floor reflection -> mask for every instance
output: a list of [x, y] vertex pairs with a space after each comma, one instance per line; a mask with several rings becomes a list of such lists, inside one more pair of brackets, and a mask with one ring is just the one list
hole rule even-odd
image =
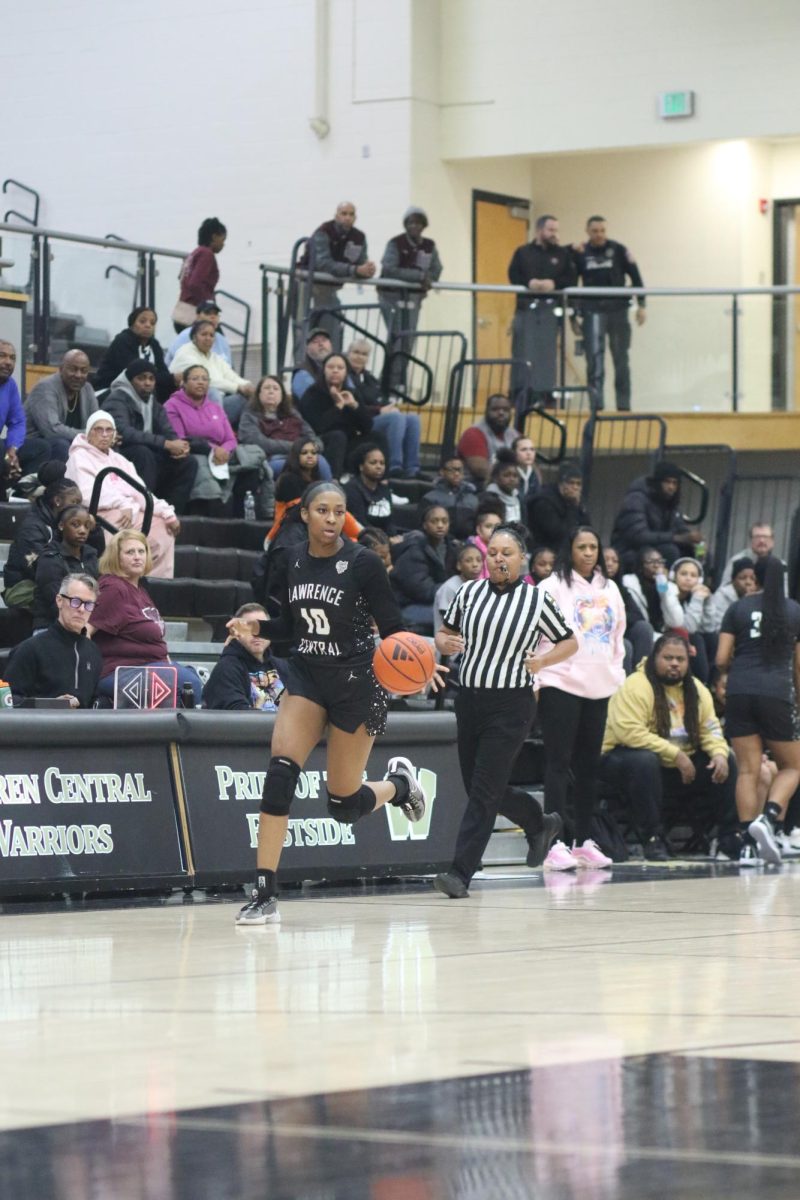
[[798, 1194], [797, 1114], [800, 1107], [800, 1065], [787, 1063], [654, 1055], [625, 1059], [612, 1057], [429, 1083], [152, 1115], [113, 1122], [91, 1122], [0, 1134], [0, 1195], [60, 1200], [174, 1200], [528, 1200], [682, 1200], [723, 1196], [789, 1200]]

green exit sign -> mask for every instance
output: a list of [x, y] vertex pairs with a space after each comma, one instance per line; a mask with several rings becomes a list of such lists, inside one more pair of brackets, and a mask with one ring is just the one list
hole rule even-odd
[[664, 119], [682, 118], [694, 116], [694, 91], [673, 91], [659, 94], [659, 116]]

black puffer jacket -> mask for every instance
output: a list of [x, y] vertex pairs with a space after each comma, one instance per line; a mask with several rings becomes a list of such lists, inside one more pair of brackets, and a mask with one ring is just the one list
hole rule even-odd
[[[57, 529], [59, 516], [53, 513], [41, 496], [32, 505], [29, 511], [23, 515], [18, 532], [10, 546], [3, 572], [4, 589], [8, 590], [21, 580], [35, 580], [37, 560], [42, 551], [58, 541]], [[98, 527], [90, 534], [89, 543], [100, 556], [104, 549], [104, 537], [102, 529]]]
[[411, 531], [403, 542], [397, 547], [394, 567], [390, 575], [390, 580], [399, 604], [403, 606], [411, 604], [432, 604], [438, 587], [448, 578], [456, 573], [458, 545], [449, 535], [445, 539], [445, 553], [443, 562], [423, 531]]
[[533, 546], [545, 546], [557, 553], [565, 541], [577, 526], [591, 524], [588, 511], [579, 504], [567, 499], [561, 494], [557, 483], [551, 483], [546, 485], [528, 501], [528, 524], [531, 534]]
[[651, 546], [655, 549], [674, 542], [673, 534], [686, 531], [688, 527], [679, 512], [680, 494], [679, 490], [673, 497], [666, 497], [661, 493], [659, 483], [650, 476], [644, 476], [636, 479], [629, 487], [615, 521], [611, 539], [613, 545], [621, 555], [626, 555], [628, 561], [641, 548]]

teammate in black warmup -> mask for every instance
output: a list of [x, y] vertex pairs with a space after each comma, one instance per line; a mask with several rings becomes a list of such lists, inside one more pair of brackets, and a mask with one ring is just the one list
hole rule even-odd
[[[283, 678], [285, 685], [273, 733], [270, 759], [261, 804], [257, 857], [257, 876], [251, 899], [237, 915], [239, 925], [278, 922], [276, 873], [287, 828], [290, 808], [302, 767], [327, 728], [328, 815], [348, 825], [387, 803], [399, 806], [411, 822], [424, 816], [426, 800], [409, 759], [394, 757], [383, 781], [363, 783], [363, 775], [374, 738], [385, 730], [388, 697], [376, 680], [371, 664], [374, 649], [373, 618], [382, 638], [405, 628], [381, 560], [373, 551], [341, 537], [346, 510], [345, 492], [335, 481], [310, 484], [301, 500], [301, 516], [308, 529], [308, 542], [291, 549], [284, 560], [285, 575], [279, 587], [282, 610], [279, 619], [257, 622], [260, 637], [293, 641]], [[235, 618], [227, 626], [235, 635], [253, 631], [251, 625]]]
[[[736, 798], [740, 821], [756, 844], [762, 861], [781, 863], [779, 834], [788, 805], [800, 783], [800, 734], [797, 721], [797, 696], [800, 683], [800, 604], [784, 597], [784, 563], [770, 554], [756, 562], [755, 573], [759, 591], [733, 602], [723, 617], [716, 660], [717, 668], [728, 672], [725, 731], [732, 744], [738, 767]], [[762, 812], [758, 793], [763, 751], [766, 746], [777, 767]], [[739, 863], [749, 865], [755, 858], [746, 842]]]

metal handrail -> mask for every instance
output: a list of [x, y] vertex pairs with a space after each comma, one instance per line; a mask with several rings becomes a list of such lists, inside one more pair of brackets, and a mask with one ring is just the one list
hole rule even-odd
[[102, 527], [113, 534], [120, 531], [116, 527], [98, 514], [98, 505], [104, 479], [110, 474], [114, 474], [123, 479], [144, 496], [145, 502], [145, 508], [142, 524], [141, 531], [146, 537], [150, 530], [154, 507], [152, 493], [138, 480], [122, 469], [116, 466], [101, 468], [95, 479], [89, 503], [89, 512]]
[[[800, 294], [800, 285], [775, 285], [708, 287], [592, 287], [573, 287], [545, 293], [534, 293], [520, 285], [477, 283], [441, 280], [430, 285], [430, 291], [460, 291], [477, 294], [494, 293], [533, 296], [537, 299], [580, 298], [607, 298], [663, 296], [705, 296], [766, 295], [779, 296]], [[358, 286], [415, 291], [423, 290], [417, 284], [378, 277], [358, 278]], [[292, 268], [269, 263], [261, 263], [260, 271], [284, 275], [292, 275]], [[314, 282], [342, 285], [342, 280], [326, 273], [314, 272], [312, 278]]]
[[239, 374], [244, 375], [249, 339], [251, 320], [251, 305], [241, 298], [223, 289], [216, 289], [215, 297], [222, 296], [242, 306], [245, 310], [245, 316], [244, 329], [240, 329], [228, 322], [220, 322], [221, 326], [229, 331], [242, 337], [242, 348]]
[[2, 189], [3, 194], [7, 193], [8, 186], [11, 185], [24, 192], [28, 193], [34, 197], [34, 213], [32, 219], [14, 210], [9, 210], [4, 217], [6, 221], [10, 215], [16, 216], [32, 226], [36, 226], [38, 222], [40, 203], [41, 198], [38, 191], [12, 178], [8, 178], [3, 182]]
[[[73, 234], [62, 231], [36, 226], [36, 233], [54, 240], [58, 240], [98, 246], [116, 250], [118, 253], [120, 249], [142, 252], [160, 256], [181, 259], [188, 257], [189, 251], [170, 249], [147, 244], [128, 241], [121, 241], [115, 237], [98, 238], [85, 235]], [[0, 232], [19, 233], [31, 235], [30, 229], [3, 222], [0, 225]]]

